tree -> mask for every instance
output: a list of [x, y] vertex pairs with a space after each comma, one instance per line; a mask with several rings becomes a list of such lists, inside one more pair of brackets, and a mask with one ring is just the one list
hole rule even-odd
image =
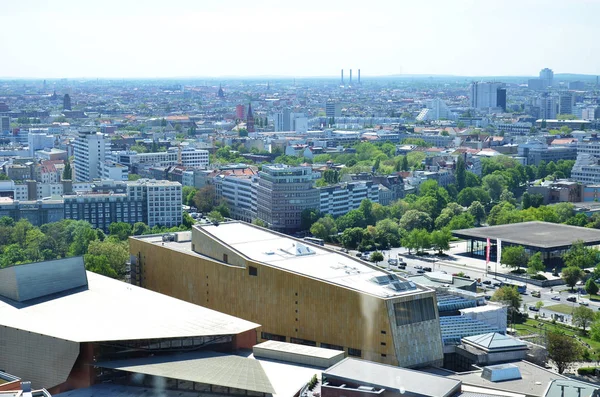
[[451, 229], [445, 228], [441, 230], [436, 230], [431, 233], [431, 243], [434, 249], [438, 250], [438, 254], [444, 254], [442, 252], [450, 249], [449, 243], [452, 237], [450, 230]]
[[195, 188], [191, 186], [183, 186], [182, 189], [182, 201], [184, 205], [193, 206], [194, 206], [194, 197], [198, 189]]
[[301, 229], [304, 230], [309, 230], [310, 228], [322, 215], [318, 209], [312, 208], [305, 208], [301, 213]]
[[476, 224], [477, 226], [481, 225], [481, 223], [485, 218], [486, 214], [485, 213], [485, 208], [481, 202], [477, 201], [473, 201], [469, 207], [468, 208], [468, 212], [475, 218]]
[[575, 339], [566, 335], [561, 332], [551, 331], [547, 333], [547, 344], [548, 358], [554, 362], [557, 367], [559, 375], [563, 373], [570, 363], [577, 361], [580, 357], [581, 353], [581, 347]]
[[211, 211], [210, 211], [207, 216], [210, 221], [213, 222], [222, 222], [225, 220], [223, 216], [219, 211], [215, 210]]
[[593, 279], [594, 278], [591, 278], [587, 280], [585, 287], [586, 292], [591, 296], [593, 295], [597, 295], [599, 288], [598, 286]]
[[141, 176], [137, 174], [128, 174], [128, 180], [131, 181], [135, 181], [141, 179]]
[[109, 232], [110, 236], [114, 236], [121, 241], [126, 241], [132, 233], [132, 228], [130, 224], [122, 222], [114, 222], [109, 225]]
[[118, 241], [111, 238], [104, 241], [91, 241], [88, 248], [88, 252], [84, 257], [84, 262], [86, 265], [86, 269], [102, 274], [109, 277], [122, 279], [125, 275], [126, 271], [126, 264], [129, 259], [129, 252], [127, 243], [123, 241]]
[[474, 201], [478, 201], [484, 204], [489, 203], [491, 199], [489, 194], [483, 188], [479, 187], [468, 187], [459, 192], [457, 197], [457, 201], [461, 206], [467, 207], [471, 205]]
[[484, 189], [489, 193], [490, 197], [494, 200], [499, 200], [503, 190], [507, 188], [507, 184], [506, 180], [503, 175], [494, 173], [495, 174], [486, 175], [482, 180]]
[[377, 251], [376, 251], [371, 254], [370, 259], [371, 261], [376, 263], [376, 264], [384, 260], [383, 254], [381, 252]]
[[580, 279], [584, 276], [584, 272], [579, 267], [575, 266], [570, 266], [562, 269], [562, 278], [568, 286], [572, 289]]
[[182, 217], [182, 225], [188, 230], [192, 228], [196, 221], [195, 220], [189, 213], [185, 212], [183, 212]]
[[544, 302], [542, 301], [537, 301], [535, 305], [535, 307], [536, 307], [538, 311], [544, 306]]
[[214, 185], [206, 185], [198, 190], [195, 195], [193, 200], [195, 204], [195, 206], [200, 212], [207, 213], [211, 212], [215, 206], [216, 202], [216, 191]]
[[523, 246], [508, 246], [503, 248], [502, 253], [501, 262], [509, 266], [517, 269], [527, 264], [529, 259], [527, 254]]
[[148, 233], [149, 229], [149, 228], [145, 223], [141, 222], [137, 222], [133, 225], [132, 230], [132, 235], [137, 236], [142, 235]]
[[253, 219], [252, 224], [261, 227], [266, 228], [269, 226], [264, 221], [258, 218], [254, 218], [256, 219]]
[[531, 198], [529, 193], [527, 192], [525, 192], [522, 197], [521, 208], [523, 209], [527, 209], [531, 207]]
[[359, 227], [345, 229], [340, 237], [340, 241], [345, 248], [350, 249], [356, 249], [362, 241], [364, 233], [364, 229]]
[[528, 274], [532, 275], [536, 275], [537, 273], [545, 270], [545, 266], [543, 262], [541, 252], [536, 253], [530, 257], [527, 263], [527, 270]]
[[337, 229], [335, 221], [332, 216], [328, 214], [325, 217], [321, 218], [311, 226], [310, 231], [313, 236], [317, 237], [326, 241], [330, 241], [330, 236], [331, 236], [337, 233]]
[[566, 267], [579, 267], [583, 269], [588, 268], [595, 267], [597, 263], [600, 252], [594, 248], [585, 247], [582, 240], [574, 242], [567, 252], [563, 254], [562, 258], [564, 262]]
[[399, 224], [401, 229], [403, 229], [407, 231], [411, 231], [415, 229], [430, 229], [432, 222], [431, 217], [427, 213], [415, 210], [406, 211], [400, 220]]
[[492, 301], [500, 302], [505, 304], [515, 310], [519, 310], [520, 306], [521, 306], [522, 298], [518, 291], [516, 287], [512, 286], [503, 286], [496, 290], [492, 297]]
[[403, 156], [402, 161], [402, 168], [401, 166], [402, 171], [407, 171], [409, 170], [408, 157], [409, 156]]
[[455, 172], [456, 176], [456, 180], [457, 188], [459, 192], [466, 187], [466, 165], [464, 159], [462, 155], [459, 155], [456, 164], [456, 168]]
[[62, 179], [65, 180], [71, 180], [72, 178], [72, 169], [69, 161], [66, 161], [65, 166], [63, 170]]
[[575, 308], [573, 312], [572, 318], [573, 324], [577, 326], [582, 328], [585, 334], [586, 329], [594, 320], [596, 315], [594, 311], [588, 307], [582, 306], [578, 306], [580, 307]]

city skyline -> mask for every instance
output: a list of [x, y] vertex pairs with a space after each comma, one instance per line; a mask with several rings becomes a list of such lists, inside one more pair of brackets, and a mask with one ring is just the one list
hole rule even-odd
[[[465, 0], [453, 1], [395, 2], [379, 1], [367, 9], [359, 3], [329, 2], [325, 4], [309, 1], [300, 6], [265, 0], [253, 2], [230, 1], [217, 4], [203, 4], [182, 0], [169, 7], [158, 1], [145, 2], [143, 8], [132, 2], [121, 4], [115, 1], [92, 5], [66, 0], [51, 3], [32, 0], [5, 5], [0, 21], [0, 49], [8, 61], [0, 69], [0, 78], [165, 78], [274, 76], [287, 77], [338, 77], [340, 69], [361, 69], [363, 80], [374, 76], [411, 75], [490, 76], [535, 76], [543, 66], [551, 68], [557, 73], [600, 75], [599, 56], [587, 50], [586, 38], [600, 32], [592, 17], [600, 8], [600, 2], [593, 0], [578, 0], [563, 4], [535, 0], [503, 2], [501, 6]], [[561, 29], [549, 29], [548, 21], [559, 21]], [[565, 56], [565, 49], [578, 56]], [[523, 45], [529, 41], [538, 45]]]

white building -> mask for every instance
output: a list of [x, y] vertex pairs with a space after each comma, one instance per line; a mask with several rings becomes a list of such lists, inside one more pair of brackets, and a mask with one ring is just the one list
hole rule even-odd
[[504, 85], [503, 83], [495, 82], [473, 82], [471, 85], [470, 95], [471, 105], [472, 108], [481, 109], [486, 109], [502, 107], [501, 98]]
[[105, 138], [103, 134], [92, 132], [90, 133], [80, 133], [74, 142], [74, 158], [75, 180], [78, 182], [85, 182], [101, 178], [102, 170], [102, 164], [110, 154], [110, 140]]
[[555, 97], [548, 96], [543, 96], [539, 99], [540, 109], [540, 118], [545, 120], [552, 119], [556, 119], [557, 115], [557, 101]]
[[367, 199], [373, 202], [379, 202], [379, 185], [369, 181], [365, 182], [352, 182], [339, 184], [318, 188], [319, 192], [319, 210], [323, 213], [335, 216], [343, 215], [354, 209], [358, 208], [363, 200]]
[[426, 108], [422, 110], [416, 118], [417, 121], [424, 121], [446, 119], [450, 120], [454, 119], [454, 115], [447, 106], [445, 102], [438, 98], [434, 98], [426, 101]]
[[[188, 167], [206, 168], [209, 164], [209, 152], [206, 150], [193, 148], [191, 147], [188, 147], [181, 149], [181, 165]], [[170, 148], [169, 151], [175, 151], [177, 154], [177, 148]]]
[[137, 181], [127, 182], [128, 190], [128, 196], [133, 197], [143, 196], [147, 204], [146, 213], [147, 226], [152, 227], [157, 225], [170, 227], [179, 226], [182, 222], [182, 186], [179, 182], [175, 182], [163, 180], [159, 181], [155, 180], [141, 179]]
[[129, 171], [128, 167], [110, 160], [107, 160], [102, 163], [102, 174], [101, 178], [106, 179], [118, 181], [127, 181], [128, 179]]
[[600, 159], [600, 142], [593, 142], [589, 143], [579, 143], [577, 149], [577, 158], [571, 173], [571, 178], [579, 182], [586, 184], [596, 184], [600, 183], [600, 167], [599, 163]]
[[47, 128], [31, 128], [27, 136], [27, 140], [29, 149], [29, 156], [32, 157], [35, 155], [36, 151], [41, 150], [47, 148], [52, 148], [56, 139], [54, 135], [50, 134]]
[[545, 68], [540, 71], [539, 76], [540, 80], [542, 80], [543, 88], [550, 87], [553, 85], [553, 79], [554, 75], [553, 70], [552, 70], [548, 68]]
[[209, 164], [209, 153], [207, 150], [192, 148], [184, 148], [179, 151], [179, 148], [174, 147], [165, 152], [139, 153], [132, 151], [122, 151], [113, 153], [113, 158], [115, 162], [130, 167], [136, 164], [149, 164], [162, 167], [170, 166], [180, 164], [187, 167], [193, 167], [206, 168]]
[[224, 199], [227, 203], [230, 209], [232, 218], [248, 222], [252, 222], [256, 218], [257, 204], [257, 181], [258, 177], [256, 172], [250, 168], [244, 168], [242, 169], [234, 169], [225, 171], [221, 173], [214, 178], [214, 183], [217, 197]]
[[341, 117], [341, 105], [342, 104], [331, 101], [326, 102], [325, 110], [326, 116], [328, 119], [332, 118]]

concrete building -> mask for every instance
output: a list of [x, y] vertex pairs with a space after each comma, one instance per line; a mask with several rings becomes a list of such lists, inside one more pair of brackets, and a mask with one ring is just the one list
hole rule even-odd
[[239, 314], [243, 318], [261, 323], [259, 341], [273, 340], [346, 351], [351, 356], [393, 365], [409, 367], [441, 364], [443, 355], [435, 293], [357, 259], [326, 248], [303, 243], [299, 240], [248, 224], [237, 222], [228, 222], [217, 225], [193, 226], [191, 242], [163, 242], [160, 236], [143, 236], [130, 238], [130, 254], [136, 258], [135, 270], [145, 276], [139, 282], [141, 286], [233, 315]]
[[472, 82], [470, 90], [470, 107], [477, 109], [488, 109], [499, 108], [506, 109], [506, 91], [503, 83], [493, 82]]
[[[87, 387], [100, 382], [118, 385], [135, 385], [152, 388], [159, 386], [155, 377], [161, 377], [162, 390], [195, 391], [196, 395], [212, 392], [224, 395], [253, 392], [257, 395], [273, 395], [274, 391], [259, 362], [230, 354], [241, 348], [250, 349], [256, 342], [256, 324], [86, 271], [81, 256], [59, 260], [20, 265], [0, 269], [0, 341], [2, 348], [0, 367], [30, 380], [35, 388], [45, 387], [52, 394]], [[167, 313], [180, 321], [165, 321], [157, 312]], [[235, 369], [232, 375], [215, 369], [220, 368]], [[102, 395], [93, 392], [86, 395]]]
[[544, 120], [556, 119], [557, 115], [557, 111], [558, 111], [556, 98], [548, 95], [549, 94], [545, 94], [539, 99], [540, 113], [540, 118]]
[[573, 114], [573, 110], [575, 103], [575, 97], [573, 93], [571, 92], [564, 92], [559, 95], [559, 114], [564, 114], [571, 115]]
[[416, 118], [417, 121], [425, 121], [445, 119], [452, 120], [455, 116], [443, 100], [438, 98], [434, 98], [426, 101], [426, 108], [422, 110]]
[[114, 160], [118, 163], [127, 166], [130, 170], [137, 165], [142, 164], [149, 164], [163, 167], [177, 165], [182, 165], [186, 167], [195, 167], [206, 168], [209, 163], [209, 153], [207, 150], [192, 148], [184, 148], [172, 147], [166, 152], [138, 153], [134, 151], [119, 152], [113, 153]]
[[66, 219], [85, 220], [91, 223], [95, 227], [100, 228], [106, 231], [111, 222], [123, 222], [131, 224], [138, 222], [145, 222], [150, 228], [159, 225], [168, 227], [179, 226], [182, 222], [182, 197], [181, 184], [177, 182], [141, 179], [136, 181], [121, 182], [115, 181], [105, 181], [93, 186], [89, 192], [64, 195], [64, 215]]
[[544, 200], [543, 204], [545, 205], [562, 202], [570, 202], [575, 203], [583, 201], [583, 186], [578, 182], [563, 180], [557, 181], [547, 181], [543, 182], [539, 185], [529, 185], [526, 191], [531, 194], [539, 194], [543, 196]]
[[258, 176], [256, 171], [251, 168], [248, 167], [244, 168], [237, 168], [221, 171], [218, 175], [214, 177], [214, 184], [217, 198], [225, 200], [231, 212], [232, 219], [242, 220], [246, 222], [251, 222], [256, 218], [257, 206], [257, 184]]
[[282, 232], [291, 232], [299, 230], [302, 210], [309, 208], [319, 208], [319, 191], [313, 187], [314, 180], [312, 168], [303, 166], [291, 167], [284, 165], [264, 165], [259, 173], [259, 179], [257, 189], [257, 218], [266, 223], [270, 229]]
[[64, 219], [64, 206], [62, 200], [35, 200], [31, 201], [27, 200], [20, 201], [7, 197], [0, 197], [0, 217], [7, 216], [17, 221], [21, 219], [25, 219], [35, 226], [41, 226], [47, 223], [57, 222]]
[[343, 215], [354, 209], [358, 209], [362, 201], [366, 199], [376, 203], [379, 202], [379, 185], [370, 181], [349, 182], [318, 188], [319, 193], [319, 209], [322, 213], [329, 214], [333, 216], [338, 216]]
[[127, 181], [129, 173], [128, 167], [110, 160], [107, 160], [102, 163], [102, 170], [101, 179], [105, 179], [119, 181]]
[[326, 118], [329, 119], [334, 118], [341, 117], [341, 104], [334, 101], [327, 101], [325, 108]]
[[580, 142], [577, 147], [577, 158], [571, 173], [571, 178], [574, 180], [584, 184], [596, 184], [600, 183], [600, 142]]
[[48, 128], [30, 128], [27, 138], [27, 141], [29, 149], [29, 156], [33, 157], [38, 150], [53, 148], [56, 140], [56, 138], [53, 134], [49, 133]]
[[6, 134], [10, 133], [10, 117], [8, 116], [0, 116], [0, 133]]
[[538, 140], [531, 140], [523, 144], [519, 144], [518, 149], [518, 157], [522, 157], [525, 161], [525, 165], [539, 165], [541, 161], [545, 161], [547, 163], [552, 162], [556, 162], [560, 160], [575, 160], [577, 157], [577, 147], [573, 146], [555, 147], [554, 146], [550, 147], [545, 143]]
[[54, 161], [59, 160], [68, 161], [68, 155], [67, 151], [54, 148], [49, 149], [39, 150], [35, 151], [35, 157], [39, 158], [43, 160], [47, 160]]
[[554, 82], [553, 81], [554, 75], [553, 70], [548, 68], [545, 68], [540, 71], [539, 75], [539, 79], [543, 81], [542, 82], [543, 88], [552, 87]]
[[102, 172], [102, 164], [110, 154], [110, 140], [106, 138], [103, 134], [94, 132], [80, 133], [73, 143], [74, 151], [74, 168], [75, 180], [78, 182], [88, 182], [92, 180], [101, 178]]

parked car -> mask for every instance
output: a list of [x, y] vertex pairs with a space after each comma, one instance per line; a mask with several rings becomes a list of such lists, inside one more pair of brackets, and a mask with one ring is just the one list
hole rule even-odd
[[491, 300], [491, 296], [490, 295], [486, 295], [484, 296], [485, 300]]
[[534, 291], [530, 294], [534, 297], [539, 298], [541, 297], [541, 292], [539, 291]]
[[425, 273], [425, 271], [421, 269], [419, 269], [418, 268], [417, 273], [421, 274]]
[[486, 280], [482, 281], [482, 284], [490, 285], [493, 283], [489, 280]]
[[570, 302], [576, 302], [577, 300], [577, 296], [572, 295], [566, 298], [566, 300]]
[[536, 306], [529, 306], [529, 310], [536, 312], [540, 311], [539, 310]]
[[589, 303], [588, 302], [580, 301], [579, 304], [583, 306], [589, 306]]
[[391, 266], [397, 266], [398, 264], [398, 260], [394, 258], [390, 258], [389, 260], [388, 258], [388, 264]]
[[556, 301], [560, 301], [561, 299], [561, 297], [557, 295], [556, 296], [552, 296], [551, 299]]
[[432, 268], [430, 267], [423, 267], [423, 270], [427, 272], [431, 272], [432, 270]]
[[495, 287], [501, 287], [502, 285], [502, 283], [500, 282], [494, 282], [492, 285]]
[[415, 269], [422, 269], [424, 268], [420, 265], [415, 265], [415, 267], [414, 265]]

